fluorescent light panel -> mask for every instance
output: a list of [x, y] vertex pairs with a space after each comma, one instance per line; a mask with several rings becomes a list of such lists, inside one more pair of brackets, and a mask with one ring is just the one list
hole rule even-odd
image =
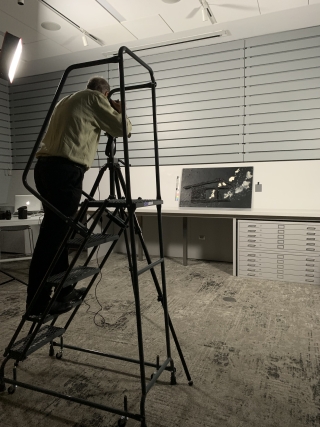
[[8, 80], [12, 83], [22, 51], [22, 40], [18, 37], [6, 32], [4, 38], [0, 55], [0, 78]]
[[111, 5], [105, 0], [96, 0], [105, 10], [111, 14], [114, 18], [120, 22], [126, 21], [126, 19]]

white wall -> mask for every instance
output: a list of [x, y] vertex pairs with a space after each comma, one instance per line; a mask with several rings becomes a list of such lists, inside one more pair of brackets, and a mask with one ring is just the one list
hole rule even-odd
[[[245, 211], [255, 214], [297, 216], [301, 215], [320, 216], [320, 200], [319, 193], [320, 171], [320, 160], [311, 161], [269, 162], [241, 164], [241, 166], [254, 166], [254, 185], [259, 181], [262, 185], [262, 193], [252, 191], [252, 208]], [[232, 261], [232, 223], [230, 219], [210, 219], [188, 218], [188, 258], [214, 259], [222, 261]], [[175, 201], [175, 188], [177, 175], [181, 178], [183, 166], [162, 166], [160, 170], [162, 198], [164, 202], [163, 209], [173, 209], [181, 213], [185, 208], [179, 208], [179, 202]], [[131, 171], [132, 197], [152, 198], [156, 197], [154, 167], [133, 167]], [[164, 244], [165, 254], [172, 257], [182, 257], [182, 217], [163, 217]], [[150, 255], [158, 255], [158, 248], [156, 236], [157, 225], [155, 217], [144, 217], [143, 224], [143, 231]], [[14, 201], [14, 194], [28, 194], [22, 183], [22, 171], [13, 171], [9, 195], [7, 201], [11, 205]], [[90, 192], [99, 169], [93, 168], [85, 174], [84, 190]], [[109, 173], [106, 172], [100, 184], [100, 199], [109, 197]], [[187, 165], [184, 167], [238, 167], [239, 164], [211, 164], [209, 165]], [[33, 171], [29, 171], [28, 182], [34, 186]], [[219, 212], [219, 208], [206, 208], [207, 211]], [[120, 241], [118, 251], [124, 251], [124, 245]], [[205, 235], [205, 240], [199, 240], [199, 235]], [[95, 198], [99, 198], [98, 191]], [[232, 213], [232, 209], [227, 209]]]

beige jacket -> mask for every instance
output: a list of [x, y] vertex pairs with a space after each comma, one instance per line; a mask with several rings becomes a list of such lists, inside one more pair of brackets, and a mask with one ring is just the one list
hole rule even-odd
[[[123, 136], [122, 125], [122, 115], [112, 108], [106, 96], [100, 92], [94, 90], [86, 89], [63, 98], [56, 106], [53, 113], [45, 136], [36, 157], [45, 156], [57, 156], [66, 158], [77, 163], [85, 165], [88, 170], [91, 166], [95, 157], [100, 137], [101, 131], [105, 131], [112, 136], [116, 137]], [[131, 133], [132, 126], [130, 121], [127, 117], [127, 133]]]

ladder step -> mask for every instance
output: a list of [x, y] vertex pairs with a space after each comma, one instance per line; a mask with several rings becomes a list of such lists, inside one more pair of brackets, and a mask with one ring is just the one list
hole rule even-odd
[[[137, 208], [142, 207], [146, 207], [155, 205], [159, 205], [163, 203], [163, 201], [159, 199], [132, 199], [131, 204], [135, 206]], [[119, 208], [128, 206], [129, 204], [126, 199], [109, 199], [107, 204], [106, 207], [112, 207]], [[88, 203], [88, 207], [99, 207], [106, 201], [104, 200], [98, 200], [96, 201], [89, 201]]]
[[[118, 240], [119, 236], [118, 235], [106, 234], [92, 234], [88, 239], [84, 246], [84, 248], [88, 248], [98, 246], [101, 244], [108, 242], [115, 241], [113, 240]], [[70, 239], [67, 243], [67, 247], [72, 248], [76, 248], [80, 247], [83, 242], [84, 238], [85, 237], [77, 235], [72, 239]]]
[[[86, 278], [94, 275], [100, 272], [99, 268], [88, 267], [84, 266], [79, 266], [72, 269], [65, 282], [64, 283], [63, 287], [66, 287], [70, 285], [78, 282]], [[52, 285], [58, 285], [61, 281], [65, 273], [66, 272], [63, 272], [49, 277], [47, 281], [47, 283], [51, 284]]]
[[[62, 336], [66, 329], [53, 326], [47, 325], [39, 330], [35, 338], [24, 356], [27, 356], [51, 341], [55, 338]], [[8, 354], [10, 358], [17, 359], [23, 355], [26, 347], [32, 335], [31, 334], [16, 342], [13, 346], [9, 351]]]

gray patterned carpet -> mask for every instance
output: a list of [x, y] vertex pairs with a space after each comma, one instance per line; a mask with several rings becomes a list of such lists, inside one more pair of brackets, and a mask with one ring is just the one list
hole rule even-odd
[[[178, 354], [172, 343], [172, 351], [177, 371], [177, 385], [171, 387], [169, 373], [164, 373], [148, 395], [146, 403], [147, 427], [308, 427], [320, 425], [319, 403], [320, 399], [320, 330], [319, 313], [320, 290], [318, 286], [237, 278], [232, 276], [231, 264], [196, 261], [190, 261], [186, 268], [179, 259], [166, 259], [169, 311], [194, 383], [193, 388], [188, 385]], [[61, 360], [49, 356], [47, 346], [29, 356], [19, 367], [18, 380], [122, 409], [124, 395], [128, 396], [128, 407], [131, 412], [139, 412], [140, 387], [138, 366], [66, 349]], [[64, 337], [65, 343], [134, 358], [137, 354], [135, 311], [126, 256], [113, 254], [104, 270], [96, 291], [102, 310], [95, 316], [100, 307], [95, 296], [95, 288], [91, 289], [86, 305], [82, 305], [76, 317]], [[19, 387], [13, 395], [0, 394], [0, 427], [115, 427], [120, 416], [24, 389]], [[140, 284], [142, 317], [146, 360], [154, 363], [159, 353], [161, 362], [165, 357], [163, 326], [163, 313], [150, 275], [146, 273], [141, 278]], [[24, 311], [25, 287], [16, 281], [0, 286], [0, 348], [1, 356]], [[2, 264], [2, 268], [26, 279], [28, 262]], [[11, 360], [6, 367], [6, 376], [11, 377], [13, 364]], [[128, 420], [127, 427], [140, 426], [136, 420]], [[154, 368], [146, 367], [147, 380]]]

